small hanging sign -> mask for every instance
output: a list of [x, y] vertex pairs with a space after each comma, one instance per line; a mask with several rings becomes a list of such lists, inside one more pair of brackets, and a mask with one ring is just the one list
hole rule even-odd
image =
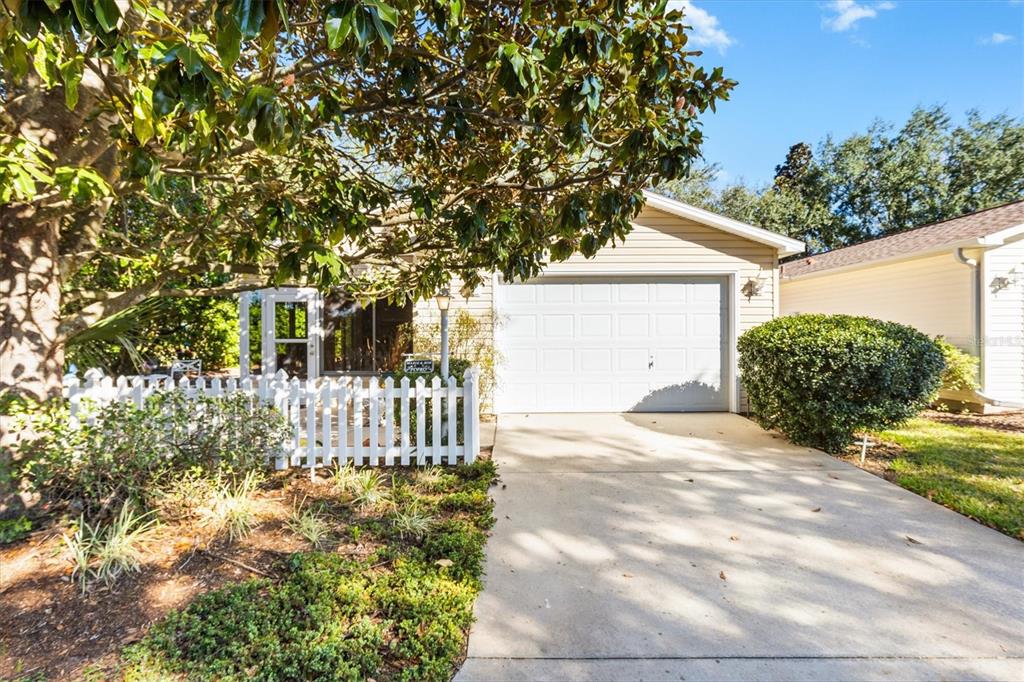
[[406, 359], [404, 362], [404, 372], [411, 374], [428, 374], [434, 372], [434, 362], [430, 359]]

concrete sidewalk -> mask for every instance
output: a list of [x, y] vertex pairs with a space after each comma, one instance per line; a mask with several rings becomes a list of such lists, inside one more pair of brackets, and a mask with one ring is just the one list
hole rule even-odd
[[495, 489], [497, 525], [488, 546], [486, 589], [478, 600], [467, 660], [456, 680], [665, 680], [1024, 679], [1024, 545], [824, 454], [774, 438], [740, 416], [726, 414], [596, 415], [520, 415], [500, 417], [495, 452], [504, 486]]

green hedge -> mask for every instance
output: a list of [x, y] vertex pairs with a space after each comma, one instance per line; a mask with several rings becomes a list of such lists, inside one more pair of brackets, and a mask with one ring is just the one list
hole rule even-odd
[[944, 367], [943, 352], [933, 340], [909, 326], [862, 317], [816, 314], [781, 317], [745, 332], [738, 341], [740, 376], [755, 418], [762, 427], [779, 430], [795, 443], [817, 447], [836, 453], [850, 443], [855, 431], [888, 428], [912, 416], [926, 406], [939, 385]]

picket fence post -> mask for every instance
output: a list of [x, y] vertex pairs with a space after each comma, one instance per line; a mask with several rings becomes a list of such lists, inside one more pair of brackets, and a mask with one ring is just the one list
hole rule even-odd
[[408, 376], [404, 376], [400, 383], [401, 406], [400, 411], [401, 416], [400, 435], [400, 461], [401, 465], [405, 466], [409, 464], [410, 456], [410, 432], [409, 416], [410, 382]]

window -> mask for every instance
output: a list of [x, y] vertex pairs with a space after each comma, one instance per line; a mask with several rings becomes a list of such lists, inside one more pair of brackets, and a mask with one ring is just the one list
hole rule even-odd
[[327, 372], [370, 372], [391, 371], [401, 366], [404, 354], [412, 351], [411, 328], [413, 307], [411, 302], [396, 305], [380, 300], [365, 307], [361, 307], [340, 292], [332, 292], [324, 297], [324, 340], [323, 369]]

